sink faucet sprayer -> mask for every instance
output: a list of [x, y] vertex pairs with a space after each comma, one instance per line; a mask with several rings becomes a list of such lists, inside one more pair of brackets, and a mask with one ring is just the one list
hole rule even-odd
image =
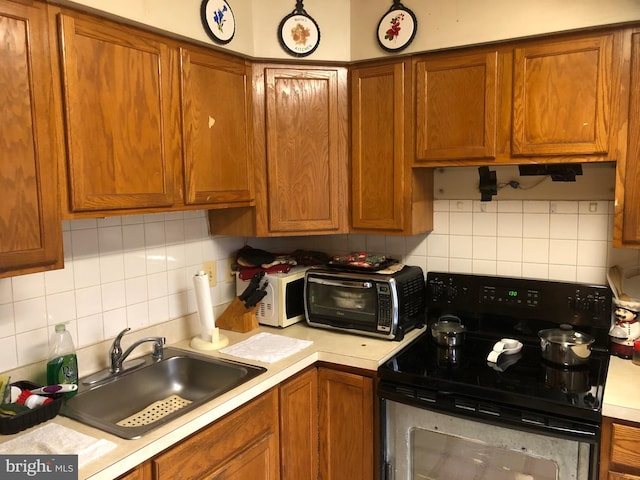
[[114, 340], [109, 350], [109, 354], [111, 363], [110, 371], [113, 375], [121, 372], [123, 361], [130, 355], [134, 349], [143, 343], [148, 342], [154, 342], [152, 357], [157, 360], [162, 359], [163, 355], [163, 348], [166, 341], [165, 337], [146, 337], [135, 342], [123, 352], [120, 343], [124, 334], [131, 330], [129, 327], [120, 332]]

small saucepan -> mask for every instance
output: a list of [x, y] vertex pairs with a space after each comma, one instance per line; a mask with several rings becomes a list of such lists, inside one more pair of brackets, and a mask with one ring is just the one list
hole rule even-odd
[[567, 366], [583, 365], [588, 362], [591, 352], [591, 346], [596, 339], [590, 335], [576, 331], [569, 325], [560, 325], [559, 328], [546, 329], [538, 332], [541, 344], [542, 356], [547, 361], [557, 364]]
[[461, 345], [464, 340], [466, 330], [459, 317], [452, 315], [444, 315], [439, 317], [438, 321], [431, 325], [432, 337], [439, 345], [449, 347], [455, 347]]

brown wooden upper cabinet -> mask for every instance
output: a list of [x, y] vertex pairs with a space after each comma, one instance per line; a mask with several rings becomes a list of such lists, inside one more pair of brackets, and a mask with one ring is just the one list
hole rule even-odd
[[190, 204], [230, 206], [247, 205], [254, 199], [253, 172], [251, 89], [251, 67], [245, 60], [202, 48], [185, 47], [181, 49], [181, 75], [182, 119], [184, 146], [185, 202]]
[[535, 43], [514, 49], [512, 155], [573, 155], [606, 154], [610, 148], [609, 133], [612, 127], [612, 98], [614, 73], [613, 58], [614, 34], [606, 34], [564, 40]]
[[2, 189], [2, 200], [0, 204], [0, 277], [62, 267], [62, 239], [60, 215], [57, 200], [56, 166], [57, 160], [56, 130], [59, 123], [56, 117], [58, 110], [53, 102], [51, 52], [48, 38], [46, 4], [32, 2], [0, 2], [0, 30], [2, 37], [0, 44], [0, 136], [0, 185]]
[[495, 50], [488, 52], [453, 54], [418, 57], [415, 62], [416, 74], [416, 156], [418, 160], [494, 159], [496, 155], [498, 66], [498, 54]]
[[292, 66], [268, 64], [253, 64], [253, 113], [256, 196], [255, 207], [209, 211], [210, 231], [219, 234], [257, 236], [312, 235], [346, 233], [348, 229], [348, 112], [347, 71], [346, 67]]
[[620, 71], [622, 62], [621, 29], [595, 33], [567, 34], [532, 40], [520, 40], [498, 44], [494, 47], [472, 47], [457, 51], [426, 54], [415, 58], [416, 76], [416, 165], [430, 166], [568, 162], [616, 161], [618, 156], [616, 148], [619, 129], [618, 108]]
[[121, 25], [79, 14], [62, 13], [58, 16], [67, 153], [68, 208], [72, 212], [87, 212], [171, 206], [181, 195], [175, 172], [180, 164], [180, 124], [179, 119], [178, 52], [161, 37]]
[[623, 99], [623, 117], [628, 119], [626, 154], [617, 163], [615, 210], [613, 240], [616, 247], [627, 246], [640, 247], [640, 181], [640, 118], [640, 29], [632, 29], [625, 38], [625, 50], [631, 50], [630, 62], [625, 62], [625, 70], [623, 74], [623, 90], [629, 93], [628, 103]]
[[351, 205], [351, 230], [360, 233], [395, 234], [411, 235], [432, 230], [432, 169], [412, 169], [413, 153], [412, 62], [408, 59], [396, 62], [368, 63], [351, 68], [351, 112], [352, 146]]
[[267, 67], [264, 71], [265, 106], [266, 128], [265, 133], [268, 219], [270, 232], [286, 234], [296, 232], [325, 232], [340, 233], [346, 231], [347, 161], [346, 69], [340, 68], [309, 68]]

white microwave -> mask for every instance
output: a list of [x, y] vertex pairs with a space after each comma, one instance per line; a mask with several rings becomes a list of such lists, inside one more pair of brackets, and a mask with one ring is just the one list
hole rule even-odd
[[[256, 318], [260, 324], [283, 328], [298, 322], [305, 320], [304, 297], [304, 289], [305, 273], [308, 267], [292, 267], [288, 273], [280, 273], [266, 274], [261, 283], [267, 280], [266, 295], [258, 306], [256, 313]], [[240, 295], [249, 284], [249, 280], [243, 280], [236, 276], [236, 294]]]

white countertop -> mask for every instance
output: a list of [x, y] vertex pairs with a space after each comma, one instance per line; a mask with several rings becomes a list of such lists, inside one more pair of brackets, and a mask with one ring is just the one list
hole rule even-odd
[[[321, 361], [373, 371], [423, 332], [424, 328], [409, 333], [402, 342], [396, 342], [308, 327], [303, 322], [283, 329], [262, 326], [251, 332], [243, 334], [226, 331], [220, 332], [228, 337], [232, 346], [258, 333], [263, 332], [305, 340], [311, 340], [313, 344], [299, 352], [276, 363], [271, 364], [245, 360], [216, 352], [198, 352], [204, 354], [237, 360], [265, 367], [267, 371], [248, 382], [136, 440], [125, 440], [60, 415], [51, 421], [96, 438], [104, 438], [117, 444], [114, 450], [88, 464], [79, 470], [79, 479], [102, 480], [111, 480], [124, 473], [220, 418], [307, 367]], [[640, 423], [640, 376], [640, 366], [612, 355], [605, 389], [602, 414], [606, 416]], [[170, 346], [191, 350], [188, 339]], [[27, 429], [21, 433], [0, 437], [0, 444], [31, 430]]]
[[603, 416], [640, 423], [640, 366], [633, 364], [631, 360], [626, 360], [615, 356], [611, 356], [607, 379], [605, 388], [602, 412]]
[[[261, 326], [256, 330], [243, 334], [221, 330], [229, 339], [229, 344], [233, 345], [261, 332], [265, 332], [305, 340], [312, 340], [313, 344], [299, 352], [276, 363], [271, 364], [245, 360], [216, 352], [198, 352], [215, 356], [237, 360], [265, 367], [267, 371], [248, 382], [160, 427], [137, 440], [126, 440], [85, 425], [71, 419], [59, 415], [51, 421], [96, 438], [104, 438], [115, 443], [117, 448], [90, 463], [79, 470], [79, 479], [110, 480], [117, 477], [211, 423], [307, 367], [319, 361], [374, 371], [384, 362], [424, 331], [424, 327], [409, 333], [402, 342], [384, 340], [309, 327], [302, 322], [283, 329]], [[36, 426], [14, 435], [7, 435], [0, 438], [0, 444], [38, 427]], [[170, 346], [191, 350], [189, 339]]]

